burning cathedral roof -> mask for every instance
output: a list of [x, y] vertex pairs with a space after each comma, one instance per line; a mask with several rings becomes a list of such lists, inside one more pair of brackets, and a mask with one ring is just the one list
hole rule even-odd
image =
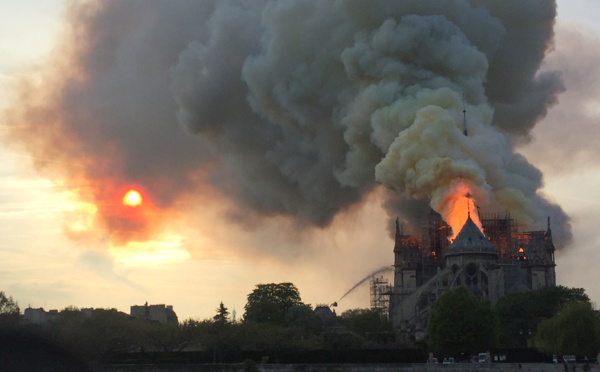
[[492, 255], [497, 256], [496, 250], [487, 238], [483, 234], [477, 225], [472, 221], [470, 214], [456, 238], [448, 248], [445, 254], [446, 257], [468, 254], [475, 254]]

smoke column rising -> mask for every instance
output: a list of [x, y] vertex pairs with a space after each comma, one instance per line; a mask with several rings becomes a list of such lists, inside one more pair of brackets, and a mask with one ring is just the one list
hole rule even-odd
[[[509, 212], [522, 224], [533, 229], [545, 226], [546, 216], [552, 216], [554, 237], [559, 247], [571, 239], [569, 220], [561, 208], [541, 197], [542, 174], [514, 150], [515, 145], [528, 141], [529, 133], [564, 89], [558, 72], [538, 70], [547, 52], [552, 48], [555, 2], [538, 0], [501, 2], [491, 0], [407, 1], [247, 1], [237, 0], [171, 1], [105, 1], [72, 2], [66, 16], [68, 24], [61, 47], [41, 72], [42, 80], [24, 79], [17, 88], [19, 96], [6, 117], [10, 125], [6, 141], [31, 153], [42, 173], [82, 186], [76, 190], [80, 197], [98, 206], [98, 222], [114, 241], [147, 239], [167, 217], [182, 211], [182, 201], [210, 193], [232, 202], [227, 216], [246, 225], [261, 218], [288, 217], [300, 227], [327, 226], [336, 215], [361, 202], [380, 184], [391, 190], [386, 207], [392, 218], [399, 214], [408, 222], [425, 203], [448, 219], [454, 196], [466, 190], [485, 211]], [[148, 220], [134, 224], [110, 211], [114, 194], [126, 185], [143, 185], [153, 208]], [[462, 96], [466, 96], [469, 137], [462, 135]]]

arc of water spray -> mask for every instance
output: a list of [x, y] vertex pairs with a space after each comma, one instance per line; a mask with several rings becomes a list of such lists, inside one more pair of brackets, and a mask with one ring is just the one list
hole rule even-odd
[[377, 274], [385, 272], [392, 271], [392, 267], [388, 266], [384, 266], [372, 272], [365, 277], [357, 283], [344, 294], [336, 303], [339, 302], [345, 297], [362, 284], [370, 278]]

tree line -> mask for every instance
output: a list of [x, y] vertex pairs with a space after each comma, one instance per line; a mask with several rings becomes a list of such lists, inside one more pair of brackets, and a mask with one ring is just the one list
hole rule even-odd
[[[0, 291], [0, 321], [5, 329], [11, 329], [58, 346], [83, 362], [99, 361], [117, 355], [132, 353], [149, 355], [153, 353], [204, 352], [211, 356], [211, 362], [230, 362], [246, 352], [254, 352], [266, 361], [276, 362], [279, 355], [292, 352], [309, 352], [321, 350], [340, 350], [377, 347], [378, 341], [374, 334], [389, 334], [392, 330], [392, 325], [380, 309], [358, 309], [347, 311], [340, 316], [318, 317], [311, 306], [302, 302], [298, 289], [291, 283], [258, 284], [248, 296], [242, 321], [232, 322], [229, 310], [222, 301], [215, 309], [215, 315], [207, 319], [188, 319], [171, 325], [132, 317], [115, 309], [95, 309], [89, 314], [85, 314], [75, 307], [71, 306], [59, 311], [55, 317], [41, 324], [28, 324], [19, 321], [19, 309], [12, 299]], [[4, 302], [10, 303], [9, 307], [3, 307]]]
[[60, 311], [55, 318], [42, 324], [25, 324], [19, 321], [19, 307], [12, 299], [0, 291], [0, 326], [58, 347], [83, 362], [100, 361], [119, 355], [153, 355], [157, 353], [200, 352], [215, 363], [237, 361], [245, 355], [254, 355], [257, 362], [279, 362], [282, 356], [291, 353], [311, 355], [324, 351], [343, 354], [387, 350], [398, 354], [412, 348], [413, 359], [432, 351], [437, 356], [451, 356], [458, 357], [496, 349], [519, 349], [532, 348], [548, 355], [575, 354], [581, 356], [595, 357], [600, 349], [600, 320], [584, 290], [559, 286], [508, 295], [501, 298], [495, 306], [478, 299], [464, 287], [443, 293], [436, 302], [429, 318], [427, 339], [423, 342], [401, 338], [381, 309], [351, 309], [337, 316], [324, 306], [319, 314], [309, 305], [302, 302], [298, 289], [291, 283], [258, 284], [248, 296], [242, 321], [233, 322], [228, 309], [222, 301], [215, 309], [215, 315], [207, 319], [190, 319], [174, 324], [165, 324], [132, 317], [115, 309], [94, 309], [91, 314], [85, 314], [74, 307], [68, 307]]
[[459, 287], [454, 290], [445, 292], [438, 298], [430, 315], [428, 326], [428, 346], [431, 351], [441, 356], [473, 355], [479, 352], [497, 349], [520, 349], [531, 348], [549, 356], [570, 354], [595, 359], [600, 349], [600, 318], [589, 298], [581, 288], [569, 288], [561, 286], [546, 287], [533, 291], [515, 293], [504, 296], [493, 306], [487, 301], [478, 299], [464, 287]]

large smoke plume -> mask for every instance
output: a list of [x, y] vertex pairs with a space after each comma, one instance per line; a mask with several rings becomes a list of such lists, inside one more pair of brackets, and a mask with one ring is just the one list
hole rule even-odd
[[[117, 1], [105, 0], [71, 4], [66, 16], [69, 25], [62, 45], [42, 72], [40, 80], [24, 79], [18, 88], [19, 98], [7, 115], [11, 125], [7, 139], [30, 152], [38, 168], [76, 189], [80, 197], [98, 206], [100, 220], [111, 236], [122, 241], [146, 237], [168, 215], [199, 194], [213, 193], [233, 201], [229, 216], [241, 222], [255, 219], [248, 216], [288, 216], [300, 226], [327, 226], [336, 215], [363, 201], [366, 195], [382, 184], [390, 190], [385, 207], [393, 217], [400, 215], [409, 222], [428, 205], [446, 217], [450, 194], [468, 191], [485, 211], [510, 212], [521, 224], [533, 229], [543, 227], [547, 216], [552, 217], [554, 237], [561, 246], [570, 239], [570, 225], [564, 212], [541, 196], [542, 174], [514, 150], [515, 145], [528, 141], [530, 131], [556, 101], [563, 88], [559, 73], [538, 71], [545, 56], [551, 50], [556, 9], [553, 1], [540, 0], [518, 1], [468, 0], [426, 1], [353, 0], [337, 1], [306, 0], [282, 1], [205, 0], [201, 1]], [[142, 185], [152, 203], [152, 220], [132, 222], [115, 212], [111, 202], [127, 184]], [[463, 96], [466, 103], [468, 136], [463, 135]]]

